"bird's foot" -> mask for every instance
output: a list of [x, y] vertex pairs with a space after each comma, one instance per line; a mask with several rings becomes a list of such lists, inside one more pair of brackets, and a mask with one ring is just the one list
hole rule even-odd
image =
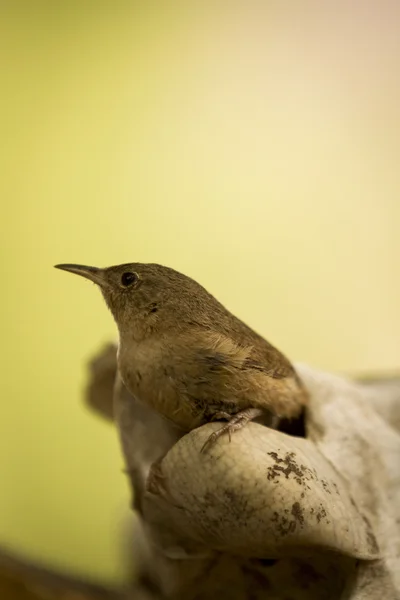
[[202, 454], [208, 446], [213, 444], [220, 437], [227, 432], [231, 442], [231, 436], [233, 432], [242, 428], [250, 421], [262, 415], [264, 410], [257, 408], [249, 408], [239, 412], [233, 416], [223, 412], [219, 412], [214, 415], [214, 419], [225, 419], [229, 421], [218, 430], [212, 433], [207, 439], [201, 449]]

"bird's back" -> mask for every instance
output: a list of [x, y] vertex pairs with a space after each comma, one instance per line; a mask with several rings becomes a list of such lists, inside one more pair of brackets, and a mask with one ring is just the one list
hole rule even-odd
[[[211, 307], [199, 312], [190, 322], [190, 328], [184, 327], [181, 341], [175, 340], [179, 363], [174, 365], [174, 372], [181, 383], [180, 389], [185, 390], [186, 402], [195, 406], [199, 413], [203, 412], [203, 421], [207, 421], [216, 411], [232, 412], [251, 407], [260, 407], [277, 416], [289, 419], [298, 416], [307, 400], [307, 394], [292, 364], [280, 351], [210, 296]], [[186, 347], [186, 353], [181, 352]]]

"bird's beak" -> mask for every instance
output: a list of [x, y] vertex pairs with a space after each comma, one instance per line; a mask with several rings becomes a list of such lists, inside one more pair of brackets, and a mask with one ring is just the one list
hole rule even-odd
[[102, 287], [106, 286], [106, 280], [104, 274], [104, 270], [95, 267], [82, 265], [72, 264], [57, 264], [55, 268], [77, 274], [88, 279]]

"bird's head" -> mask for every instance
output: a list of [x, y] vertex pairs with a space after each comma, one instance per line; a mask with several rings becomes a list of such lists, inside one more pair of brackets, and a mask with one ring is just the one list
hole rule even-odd
[[147, 336], [151, 331], [174, 328], [179, 328], [189, 321], [208, 321], [210, 311], [207, 309], [217, 301], [200, 285], [192, 279], [170, 268], [156, 264], [128, 263], [106, 268], [100, 268], [75, 264], [60, 264], [55, 267], [76, 274], [88, 279], [98, 285], [110, 310], [114, 317], [121, 335], [126, 333], [137, 339]]

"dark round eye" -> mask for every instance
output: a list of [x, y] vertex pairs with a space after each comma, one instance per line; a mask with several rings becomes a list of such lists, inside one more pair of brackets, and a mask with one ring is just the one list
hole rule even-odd
[[132, 272], [124, 272], [121, 277], [121, 283], [124, 287], [128, 287], [134, 284], [138, 281], [138, 276], [136, 273]]

